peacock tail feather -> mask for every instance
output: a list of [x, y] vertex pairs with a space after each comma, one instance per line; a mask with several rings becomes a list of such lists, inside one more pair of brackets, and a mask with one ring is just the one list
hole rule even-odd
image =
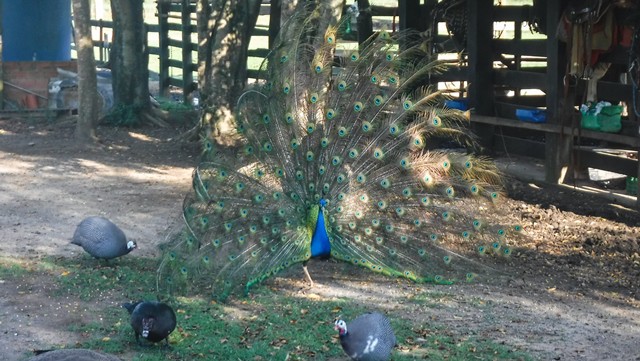
[[311, 10], [290, 20], [283, 31], [286, 35], [268, 58], [267, 81], [243, 94], [238, 101], [237, 131], [242, 142], [236, 154], [219, 153], [209, 145], [204, 151], [208, 153], [193, 172], [193, 192], [186, 197], [183, 207], [184, 228], [169, 244], [158, 273], [159, 287], [174, 291], [210, 292], [217, 298], [225, 298], [241, 285], [246, 290], [282, 270], [315, 257], [327, 256], [391, 276], [403, 277], [418, 282], [447, 283], [474, 278], [483, 271], [482, 258], [509, 255], [513, 236], [521, 227], [502, 227], [486, 220], [498, 217], [501, 176], [491, 160], [468, 153], [462, 149], [438, 149], [430, 142], [436, 138], [452, 140], [464, 147], [474, 146], [474, 138], [467, 128], [468, 115], [443, 107], [444, 94], [430, 87], [415, 88], [415, 84], [429, 75], [442, 70], [442, 65], [412, 47], [404, 50], [397, 45], [403, 34], [379, 33], [358, 50], [347, 54], [339, 67], [334, 63], [338, 27], [329, 26], [324, 33], [314, 33], [317, 11]]

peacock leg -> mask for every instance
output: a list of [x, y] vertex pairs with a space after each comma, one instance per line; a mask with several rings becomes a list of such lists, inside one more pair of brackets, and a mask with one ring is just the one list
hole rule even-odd
[[303, 264], [303, 269], [307, 279], [308, 279], [309, 282], [311, 287], [314, 287], [314, 283], [312, 279], [308, 270], [306, 262], [304, 263]]

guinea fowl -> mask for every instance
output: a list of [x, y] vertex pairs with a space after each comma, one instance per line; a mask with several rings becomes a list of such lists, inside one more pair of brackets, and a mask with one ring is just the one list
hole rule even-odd
[[385, 361], [390, 359], [392, 351], [396, 344], [396, 339], [393, 330], [389, 321], [382, 313], [373, 312], [361, 315], [348, 324], [342, 319], [335, 321], [335, 329], [339, 331], [339, 336], [342, 347], [345, 352], [352, 360], [361, 361]]
[[169, 345], [168, 337], [176, 326], [176, 315], [172, 308], [167, 304], [155, 301], [140, 301], [135, 303], [124, 303], [122, 306], [127, 309], [130, 314], [130, 323], [135, 333], [136, 342], [140, 345], [142, 344], [139, 338], [141, 336], [145, 339], [151, 342], [159, 342], [165, 339], [167, 348]]
[[115, 224], [106, 218], [97, 216], [92, 216], [84, 219], [77, 227], [74, 233], [71, 243], [82, 247], [88, 253], [95, 258], [108, 260], [128, 254], [137, 247], [136, 242], [127, 239], [123, 231]]

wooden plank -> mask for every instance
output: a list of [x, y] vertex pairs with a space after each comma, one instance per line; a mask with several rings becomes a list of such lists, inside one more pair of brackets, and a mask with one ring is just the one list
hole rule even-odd
[[621, 156], [610, 155], [591, 147], [579, 147], [574, 148], [574, 152], [579, 152], [580, 166], [584, 166], [608, 171], [633, 176], [637, 173], [638, 161], [633, 159], [620, 157]]
[[[475, 109], [476, 113], [482, 115], [492, 115], [494, 98], [493, 85], [493, 53], [491, 47], [493, 35], [493, 0], [467, 1], [469, 20], [467, 26], [468, 70], [469, 93], [468, 97], [470, 106]], [[479, 137], [483, 152], [487, 152], [491, 147], [494, 131], [494, 127], [490, 125], [475, 123], [472, 128]]]
[[[267, 28], [256, 26], [251, 32], [251, 36], [267, 36], [271, 37], [271, 33], [272, 33], [269, 28]], [[277, 36], [277, 31], [276, 34]]]
[[519, 22], [524, 22], [528, 21], [531, 17], [531, 6], [515, 6], [495, 6], [493, 12], [493, 17], [494, 21], [505, 21], [510, 22], [514, 21]]
[[547, 53], [547, 41], [543, 39], [527, 39], [523, 40], [505, 39], [493, 39], [492, 45], [495, 52], [505, 54], [515, 54], [535, 56], [546, 57]]
[[[101, 26], [109, 28], [113, 28], [113, 21], [104, 20], [100, 19], [91, 19], [90, 22], [91, 26], [95, 27], [99, 27]], [[159, 0], [161, 1], [163, 0]]]
[[371, 15], [373, 16], [388, 17], [397, 16], [399, 12], [397, 7], [392, 7], [375, 5], [371, 5], [370, 10], [371, 8]]
[[613, 82], [599, 81], [597, 84], [598, 101], [599, 100], [609, 101], [613, 103], [621, 101], [630, 102], [632, 101], [633, 94], [633, 90], [631, 85]]
[[493, 0], [479, 0], [467, 2], [469, 16], [467, 45], [469, 56], [468, 67], [469, 95], [471, 107], [475, 108], [477, 114], [488, 115], [492, 114], [493, 108], [493, 92], [488, 90], [493, 88], [492, 69], [493, 62], [492, 55], [491, 46], [493, 34], [493, 19], [492, 15], [493, 5]]
[[503, 106], [504, 104], [515, 105], [524, 107], [541, 108], [546, 107], [546, 97], [543, 93], [542, 95], [530, 95], [508, 96], [496, 96], [495, 102], [496, 106]]
[[197, 49], [197, 44], [190, 42], [186, 43], [182, 40], [170, 38], [168, 38], [167, 41], [167, 45], [171, 47], [176, 47], [181, 49], [182, 50], [187, 50], [192, 51]]
[[269, 53], [270, 53], [270, 49], [258, 48], [260, 49], [251, 49], [247, 50], [247, 56], [249, 57], [253, 57], [266, 58]]
[[493, 74], [493, 78], [494, 84], [502, 84], [516, 88], [525, 89], [540, 89], [545, 90], [547, 86], [547, 74], [531, 71], [523, 71], [503, 69], [494, 69]]
[[411, 29], [415, 30], [422, 31], [426, 30], [426, 23], [421, 17], [420, 0], [398, 0], [398, 6], [399, 24], [401, 30]]
[[187, 29], [185, 30], [192, 32], [196, 32], [197, 30], [195, 25], [191, 25], [190, 23], [183, 24], [181, 23], [167, 22], [167, 29], [171, 31], [182, 32], [186, 27]]
[[[559, 103], [563, 92], [559, 91], [563, 88], [562, 78], [565, 72], [566, 62], [566, 54], [565, 45], [558, 38], [555, 30], [568, 0], [546, 1], [546, 15], [547, 43], [547, 83], [545, 87], [547, 98], [547, 121], [559, 127], [566, 121], [559, 115], [566, 114], [572, 111], [568, 103], [561, 113]], [[550, 183], [563, 184], [568, 166], [573, 137], [563, 135], [572, 133], [571, 132], [548, 132], [546, 135], [545, 180]]]
[[159, 84], [160, 94], [163, 96], [168, 96], [170, 83], [169, 82], [169, 62], [168, 64], [169, 56], [168, 18], [169, 0], [159, 0], [157, 4], [158, 13], [159, 43]]
[[370, 12], [369, 13], [370, 4], [368, 0], [358, 0], [358, 7], [359, 13], [357, 17], [357, 24], [358, 44], [361, 46], [373, 33], [373, 27], [372, 16]]
[[640, 146], [640, 138], [612, 133], [598, 132], [585, 129], [573, 129], [569, 126], [565, 126], [555, 123], [534, 123], [498, 117], [492, 116], [486, 116], [471, 114], [471, 123], [479, 123], [500, 126], [510, 127], [540, 131], [550, 134], [563, 134], [567, 136], [580, 136], [584, 138], [608, 141], [614, 143], [627, 145], [635, 147]]
[[[269, 21], [269, 26], [267, 30], [267, 36], [269, 37], [268, 46], [271, 49], [273, 49], [275, 44], [275, 40], [277, 36], [280, 31], [281, 24], [282, 8], [282, 0], [272, 0], [271, 5]], [[254, 32], [258, 28], [254, 27]], [[257, 34], [253, 33], [252, 32], [252, 36]]]
[[494, 138], [493, 147], [499, 151], [505, 151], [511, 154], [517, 154], [539, 159], [544, 159], [545, 155], [545, 145], [543, 142], [501, 134], [497, 134]]
[[194, 31], [197, 31], [195, 26], [186, 26], [191, 24], [191, 14], [195, 12], [195, 6], [190, 6], [190, 0], [182, 0], [182, 9], [181, 16], [183, 25], [182, 34], [182, 61], [183, 65], [182, 69], [183, 91], [183, 101], [186, 105], [190, 103], [189, 98], [193, 89], [192, 87], [193, 81], [193, 73], [192, 68], [193, 60], [191, 42], [191, 37]]
[[265, 76], [265, 72], [259, 70], [253, 69], [248, 69], [247, 72], [247, 77], [253, 79], [266, 79]]

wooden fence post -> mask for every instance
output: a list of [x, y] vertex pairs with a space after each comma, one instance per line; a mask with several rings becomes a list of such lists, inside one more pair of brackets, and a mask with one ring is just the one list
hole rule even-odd
[[[555, 31], [548, 30], [547, 35], [547, 84], [546, 101], [549, 123], [565, 125], [568, 120], [573, 124], [571, 119], [565, 119], [562, 117], [571, 117], [573, 112], [573, 100], [559, 91], [563, 86], [564, 67], [567, 61], [565, 47], [558, 39]], [[555, 133], [545, 133], [545, 181], [554, 184], [563, 183], [568, 167], [569, 160], [572, 149], [573, 134]], [[558, 2], [548, 2], [546, 11], [547, 21], [547, 29], [555, 29], [561, 16], [565, 1]]]
[[157, 6], [158, 10], [158, 24], [159, 52], [159, 93], [163, 96], [167, 97], [170, 83], [169, 74], [169, 45], [168, 36], [169, 32], [168, 23], [170, 0], [158, 0]]
[[191, 19], [191, 11], [190, 0], [182, 0], [181, 18], [182, 26], [182, 71], [183, 93], [183, 100], [186, 105], [189, 101], [189, 94], [193, 91], [192, 54], [192, 47], [191, 36], [192, 32]]
[[275, 42], [276, 37], [279, 33], [281, 25], [282, 5], [281, 0], [272, 0], [270, 4], [269, 25], [269, 49], [273, 49]]

